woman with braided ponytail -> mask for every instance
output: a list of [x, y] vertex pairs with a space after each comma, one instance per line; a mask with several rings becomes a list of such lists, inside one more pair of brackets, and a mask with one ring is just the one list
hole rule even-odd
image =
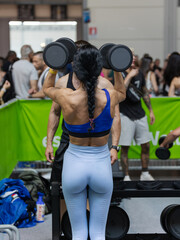
[[68, 130], [70, 138], [70, 143], [68, 148], [65, 153], [64, 158], [62, 177], [62, 188], [71, 224], [73, 240], [84, 240], [88, 238], [88, 226], [86, 214], [87, 196], [88, 195], [90, 209], [89, 228], [89, 235], [91, 240], [105, 240], [105, 229], [111, 198], [113, 185], [110, 154], [107, 143], [109, 134], [115, 113], [115, 106], [120, 102], [124, 100], [126, 91], [124, 86], [124, 82], [120, 72], [114, 72], [115, 82], [114, 89], [101, 89], [97, 87], [98, 82], [102, 67], [102, 58], [100, 53], [97, 48], [89, 44], [77, 50], [74, 56], [73, 63], [73, 74], [79, 83], [79, 87], [74, 91], [68, 88], [55, 88], [52, 75], [56, 73], [51, 68], [44, 83], [43, 89], [45, 94], [53, 100], [57, 102], [61, 107], [66, 127]]

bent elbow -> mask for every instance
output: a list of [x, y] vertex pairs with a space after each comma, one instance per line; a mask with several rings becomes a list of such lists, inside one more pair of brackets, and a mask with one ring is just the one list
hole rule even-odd
[[47, 88], [44, 88], [42, 89], [45, 96], [47, 96], [48, 92], [47, 94], [48, 90]]

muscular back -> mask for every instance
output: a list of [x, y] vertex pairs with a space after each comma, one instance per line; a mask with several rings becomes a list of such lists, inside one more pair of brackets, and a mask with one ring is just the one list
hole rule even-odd
[[[73, 73], [73, 79], [72, 77], [73, 86], [78, 90], [74, 91], [66, 88], [69, 76], [69, 74], [59, 79], [55, 86], [58, 88], [64, 88], [65, 94], [64, 93], [63, 106], [61, 103], [62, 111], [63, 115], [67, 123], [75, 125], [78, 124], [83, 124], [88, 122], [89, 120], [88, 110], [87, 103], [87, 95], [86, 91], [82, 89], [83, 88], [77, 89], [80, 87], [80, 83], [78, 79], [77, 80]], [[94, 118], [95, 118], [101, 113], [104, 108], [106, 104], [107, 99], [106, 98], [105, 92], [100, 89], [107, 88], [109, 88], [108, 89], [111, 95], [111, 88], [113, 91], [113, 85], [106, 79], [100, 76], [98, 80], [98, 86], [96, 94], [96, 106], [94, 114]], [[106, 135], [106, 136], [98, 138], [82, 138], [84, 139], [73, 137], [71, 135], [70, 139], [71, 143], [78, 145], [86, 145], [84, 146], [90, 145], [94, 146], [105, 145], [108, 139], [108, 135]], [[56, 103], [53, 103], [56, 107], [60, 109], [60, 105]], [[113, 109], [110, 116], [114, 117], [114, 108], [110, 108]]]

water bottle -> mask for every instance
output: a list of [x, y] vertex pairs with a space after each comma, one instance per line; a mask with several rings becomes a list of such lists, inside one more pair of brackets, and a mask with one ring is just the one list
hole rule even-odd
[[36, 203], [36, 210], [37, 208], [36, 215], [36, 221], [39, 222], [44, 222], [45, 208], [45, 202], [44, 204], [43, 199], [44, 193], [38, 192], [38, 199]]

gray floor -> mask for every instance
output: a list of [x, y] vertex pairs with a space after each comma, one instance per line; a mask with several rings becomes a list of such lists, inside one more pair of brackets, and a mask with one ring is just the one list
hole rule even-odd
[[[165, 207], [171, 204], [180, 204], [180, 198], [131, 198], [129, 199], [123, 199], [120, 204], [120, 207], [124, 209], [128, 215], [130, 220], [130, 225], [129, 232], [127, 232], [131, 234], [136, 233], [164, 233], [160, 223], [160, 217], [161, 213]], [[52, 240], [52, 215], [50, 214], [45, 216], [45, 220], [44, 223], [40, 223], [35, 226], [36, 227], [19, 229], [20, 235], [20, 240]], [[151, 174], [155, 177], [156, 180], [180, 180], [180, 176], [179, 171], [174, 170], [170, 172], [168, 169], [161, 171], [156, 171], [151, 170]], [[131, 176], [133, 180], [139, 180], [140, 170], [136, 169], [134, 172], [132, 168], [131, 172]], [[9, 239], [6, 234], [0, 234], [0, 240], [5, 240]], [[47, 173], [46, 177], [48, 177]], [[45, 173], [44, 176], [45, 177]]]
[[[164, 233], [164, 232], [160, 224], [160, 216], [162, 211], [166, 206], [174, 203], [179, 205], [180, 201], [180, 198], [133, 198], [129, 199], [123, 199], [120, 205], [127, 213], [129, 217], [130, 221], [130, 228], [128, 233]], [[45, 216], [45, 222], [37, 224], [35, 227], [29, 228], [19, 229], [20, 235], [21, 240], [52, 240], [52, 215], [50, 214]], [[5, 234], [0, 234], [0, 240], [4, 240], [8, 239], [8, 236], [5, 236]]]
[[[45, 221], [43, 223], [39, 223], [35, 226], [30, 228], [23, 228], [19, 229], [20, 235], [20, 239], [23, 240], [52, 240], [52, 215], [50, 214], [45, 216]], [[7, 240], [10, 238], [5, 234], [0, 234], [0, 240]]]

